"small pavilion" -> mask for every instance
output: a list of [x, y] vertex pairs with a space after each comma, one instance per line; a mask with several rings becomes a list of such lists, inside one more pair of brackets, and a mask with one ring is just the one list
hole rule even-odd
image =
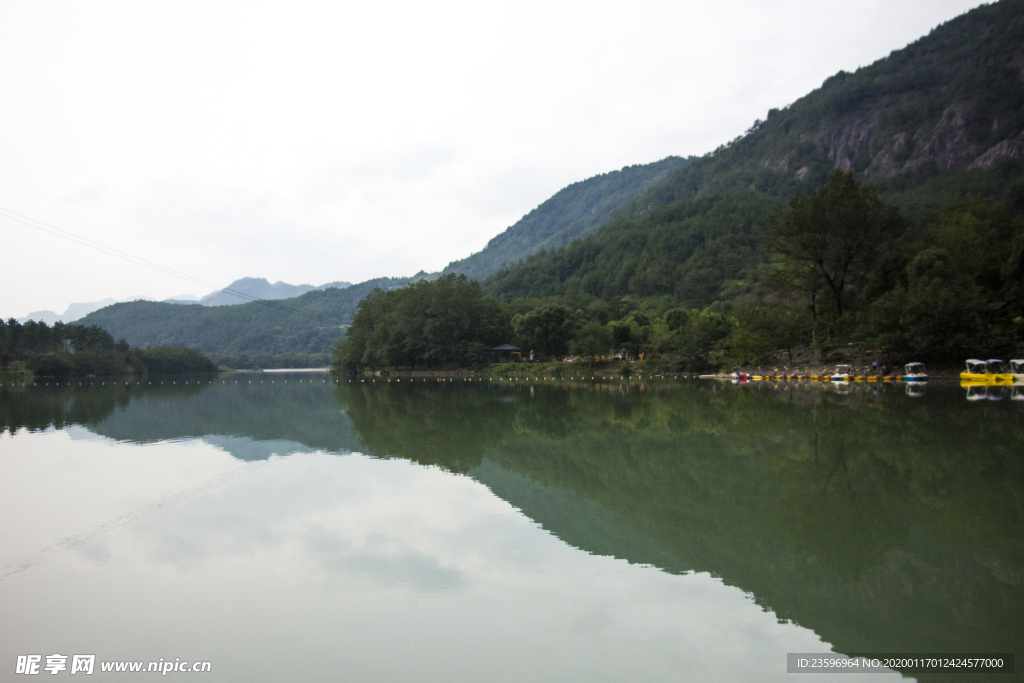
[[517, 361], [521, 360], [521, 348], [508, 344], [504, 344], [494, 347], [489, 350], [488, 361], [502, 363], [512, 361]]

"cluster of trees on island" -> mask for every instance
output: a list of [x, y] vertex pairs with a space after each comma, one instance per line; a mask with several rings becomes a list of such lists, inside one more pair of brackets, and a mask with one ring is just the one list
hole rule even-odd
[[365, 368], [453, 366], [482, 362], [489, 348], [508, 342], [548, 359], [570, 354], [592, 358], [620, 352], [657, 354], [672, 359], [684, 370], [702, 370], [755, 363], [778, 351], [812, 346], [824, 352], [851, 343], [885, 351], [895, 363], [902, 359], [943, 360], [1013, 349], [1024, 336], [1024, 222], [1004, 203], [978, 197], [906, 218], [899, 208], [884, 201], [876, 185], [858, 182], [851, 172], [835, 172], [811, 194], [796, 194], [785, 204], [750, 191], [684, 199], [637, 218], [620, 221], [566, 247], [538, 254], [479, 283], [453, 274], [390, 292], [374, 291], [362, 303], [334, 353], [334, 368], [350, 372]]
[[211, 359], [195, 349], [162, 347], [140, 349], [131, 347], [124, 339], [115, 342], [113, 336], [98, 326], [88, 326], [58, 322], [51, 327], [43, 322], [28, 321], [24, 325], [12, 318], [6, 322], [0, 319], [0, 369], [8, 369], [17, 364], [25, 366], [38, 376], [60, 378], [96, 375], [207, 373], [218, 371], [217, 366]]

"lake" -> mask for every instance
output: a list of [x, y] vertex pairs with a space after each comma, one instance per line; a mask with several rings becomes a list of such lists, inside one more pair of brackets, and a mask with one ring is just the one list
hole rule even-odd
[[[68, 658], [60, 676], [71, 675], [72, 655], [94, 655], [93, 680], [135, 680], [131, 673], [100, 670], [104, 663], [173, 665], [166, 677], [213, 681], [713, 681], [834, 680], [835, 674], [787, 674], [787, 653], [1024, 653], [1024, 402], [1015, 388], [968, 389], [935, 382], [913, 397], [899, 384], [733, 384], [693, 380], [500, 382], [395, 378], [339, 383], [320, 373], [238, 373], [221, 376], [82, 381], [0, 386], [0, 680], [14, 680], [35, 654], [42, 676], [52, 654]], [[1008, 680], [1021, 675], [913, 673], [915, 680]], [[201, 674], [176, 670], [183, 663], [210, 662]], [[902, 679], [893, 672], [858, 676], [857, 681]]]

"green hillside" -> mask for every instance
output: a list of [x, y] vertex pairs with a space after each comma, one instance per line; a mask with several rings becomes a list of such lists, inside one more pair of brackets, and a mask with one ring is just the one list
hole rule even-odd
[[670, 156], [660, 161], [644, 165], [629, 166], [574, 183], [559, 191], [502, 233], [491, 239], [483, 250], [468, 257], [451, 263], [443, 270], [441, 274], [464, 274], [473, 279], [481, 279], [534, 253], [567, 245], [573, 241], [596, 231], [603, 225], [614, 209], [621, 207], [652, 185], [662, 180], [672, 172], [687, 165], [691, 159]]
[[340, 337], [361, 299], [376, 288], [388, 291], [404, 286], [415, 278], [379, 278], [343, 289], [332, 288], [308, 292], [296, 298], [276, 301], [256, 301], [243, 304], [211, 307], [197, 304], [187, 305], [142, 301], [115, 304], [92, 313], [81, 320], [83, 325], [97, 325], [117, 338], [123, 338], [134, 347], [170, 346], [195, 348], [212, 355], [217, 361], [233, 367], [320, 366], [328, 364], [330, 350]]
[[754, 277], [766, 258], [761, 248], [766, 240], [765, 219], [779, 204], [777, 200], [749, 192], [705, 196], [682, 201], [660, 208], [641, 218], [610, 224], [595, 234], [566, 247], [533, 256], [523, 263], [497, 273], [486, 281], [486, 290], [502, 299], [586, 294], [607, 301], [626, 296], [644, 298], [664, 295], [679, 303], [704, 306], [735, 291]]

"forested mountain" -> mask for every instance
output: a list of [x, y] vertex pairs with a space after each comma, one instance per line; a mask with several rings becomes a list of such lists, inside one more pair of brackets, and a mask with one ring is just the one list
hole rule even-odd
[[[838, 347], [859, 346], [878, 350], [891, 365], [908, 359], [952, 361], [979, 354], [1020, 356], [1024, 335], [1024, 220], [1005, 204], [980, 197], [931, 209], [912, 222], [872, 185], [858, 182], [851, 172], [835, 171], [823, 186], [785, 202], [749, 191], [715, 194], [680, 200], [637, 218], [617, 222], [567, 247], [536, 255], [485, 280], [484, 291], [507, 303], [515, 344], [549, 354], [607, 355], [610, 349], [669, 355], [690, 371], [760, 363], [778, 350], [813, 346], [825, 354]], [[970, 173], [999, 174], [997, 168]]]
[[[672, 158], [591, 178], [563, 189], [471, 257], [451, 263], [443, 272], [487, 279], [482, 290], [507, 304], [504, 314], [520, 343], [553, 355], [569, 352], [598, 356], [609, 348], [667, 354], [693, 369], [754, 361], [777, 349], [815, 344], [823, 350], [853, 343], [888, 349], [894, 359], [911, 354], [952, 359], [964, 353], [1010, 352], [1022, 337], [1024, 292], [1024, 0], [1002, 0], [953, 19], [907, 47], [853, 73], [839, 72], [810, 94], [756, 122], [746, 134], [699, 159]], [[376, 285], [387, 291], [428, 276], [422, 273], [410, 279], [386, 279], [276, 302], [207, 309], [201, 306], [166, 307], [138, 302], [113, 306], [84, 319], [136, 344], [191, 345], [212, 353], [327, 353], [360, 302]], [[398, 314], [376, 318], [369, 339], [387, 338], [388, 348], [414, 348], [411, 326]], [[860, 212], [871, 207], [891, 217], [858, 236]], [[821, 258], [798, 253], [806, 246]]]
[[[310, 291], [296, 298], [276, 301], [257, 301], [231, 306], [186, 305], [141, 301], [115, 304], [90, 314], [81, 320], [82, 324], [99, 326], [118, 338], [124, 338], [134, 347], [165, 346], [187, 346], [212, 354], [221, 362], [232, 362], [230, 357], [243, 355], [322, 354], [316, 363], [323, 364], [332, 346], [340, 337], [359, 301], [375, 288], [391, 291], [423, 276], [413, 278], [379, 278], [342, 289], [333, 288]], [[245, 366], [250, 362], [246, 357], [240, 365]]]
[[610, 347], [692, 356], [690, 368], [750, 363], [779, 348], [816, 345], [823, 351], [853, 342], [884, 350], [893, 359], [916, 357], [952, 360], [975, 352], [1014, 353], [1024, 334], [1024, 116], [1024, 0], [1007, 0], [976, 9], [943, 25], [906, 48], [852, 74], [840, 73], [784, 110], [773, 110], [741, 137], [682, 168], [623, 208], [599, 231], [564, 248], [537, 254], [486, 279], [484, 290], [515, 306], [515, 312], [560, 308], [572, 329], [551, 352], [593, 352]]
[[652, 185], [662, 180], [673, 171], [686, 166], [691, 160], [670, 156], [660, 161], [648, 164], [630, 166], [574, 183], [556, 193], [502, 233], [491, 239], [483, 250], [461, 260], [452, 262], [443, 270], [441, 274], [464, 274], [473, 279], [481, 279], [534, 253], [564, 246], [599, 229], [614, 209], [621, 207]]
[[822, 184], [833, 169], [853, 171], [858, 179], [876, 180], [886, 194], [900, 195], [898, 203], [908, 212], [935, 200], [949, 204], [976, 193], [1010, 202], [1018, 212], [1024, 211], [1024, 172], [1019, 164], [1010, 164], [1002, 175], [975, 175], [970, 171], [996, 167], [1008, 159], [1020, 159], [1024, 145], [1024, 0], [1004, 0], [973, 10], [943, 24], [910, 45], [852, 73], [838, 72], [815, 90], [785, 108], [769, 110], [765, 121], [756, 121], [747, 133], [670, 175], [620, 211], [618, 217], [639, 216], [660, 205], [695, 196], [743, 189], [776, 197], [808, 192]]

